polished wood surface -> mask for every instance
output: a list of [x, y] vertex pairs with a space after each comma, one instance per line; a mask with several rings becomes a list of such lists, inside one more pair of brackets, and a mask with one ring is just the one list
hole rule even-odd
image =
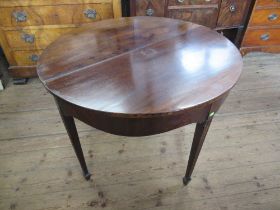
[[244, 33], [244, 29], [248, 21], [251, 12], [251, 8], [254, 1], [252, 0], [181, 0], [130, 0], [130, 16], [152, 16], [167, 17], [192, 22], [209, 27], [218, 31], [232, 41], [239, 48]]
[[[0, 20], [0, 25], [5, 27], [10, 26], [22, 26], [20, 27], [26, 26], [47, 25], [74, 24], [78, 24], [96, 21], [103, 19], [113, 18], [112, 8], [112, 4], [108, 3], [106, 4], [102, 4], [98, 4], [62, 5], [35, 6], [24, 7], [20, 7], [12, 8], [14, 7], [5, 8], [7, 7], [0, 8], [0, 13], [2, 18]], [[27, 17], [27, 21], [17, 21], [15, 17], [11, 15], [17, 12], [21, 12], [24, 11]], [[96, 10], [96, 18], [88, 18], [84, 15], [84, 11], [87, 9]]]
[[75, 32], [63, 36], [47, 48], [41, 56], [37, 67], [39, 76], [48, 90], [56, 96], [68, 102], [84, 108], [103, 113], [125, 115], [158, 115], [163, 114], [168, 115], [173, 112], [180, 111], [200, 105], [206, 104], [230, 90], [236, 82], [241, 72], [242, 62], [241, 57], [235, 46], [222, 36], [215, 32], [205, 27], [177, 20], [161, 18], [136, 17], [134, 18], [125, 18], [118, 20], [106, 20], [82, 28]]
[[249, 52], [257, 51], [266, 52], [276, 53], [280, 53], [280, 1], [276, 0], [257, 0], [254, 6], [250, 20], [247, 28], [245, 33], [243, 41], [241, 45], [241, 51], [243, 55]]
[[168, 0], [168, 4], [169, 6], [184, 5], [203, 5], [208, 4], [206, 5], [213, 4], [217, 4], [221, 1], [219, 0], [195, 0], [197, 1], [189, 0], [185, 0], [181, 1], [175, 0]]
[[181, 20], [193, 22], [198, 24], [206, 26], [211, 28], [215, 28], [216, 26], [219, 11], [218, 9], [218, 5], [217, 5], [213, 7], [201, 8], [185, 8], [169, 9], [168, 12], [168, 17]]
[[185, 172], [187, 160], [186, 154], [190, 151], [195, 124], [190, 125], [165, 133], [158, 135], [134, 138], [111, 135], [90, 127], [78, 120], [75, 120], [88, 166], [93, 174], [93, 182], [85, 182], [81, 174], [81, 169], [61, 120], [52, 96], [45, 89], [38, 79], [31, 79], [27, 85], [21, 86], [9, 85], [0, 95], [0, 164], [1, 168], [0, 183], [0, 209], [7, 210], [14, 206], [16, 210], [98, 210], [210, 210], [279, 210], [280, 190], [279, 174], [280, 168], [280, 157], [279, 153], [280, 145], [280, 110], [279, 89], [280, 73], [279, 68], [280, 54], [250, 53], [244, 57], [244, 68], [240, 79], [213, 120], [196, 165], [191, 183], [186, 187], [182, 187], [181, 176]]
[[[12, 50], [16, 51], [27, 50], [40, 49], [44, 49], [51, 43], [61, 36], [63, 34], [72, 31], [70, 30], [74, 30], [77, 28], [75, 26], [71, 27], [67, 26], [63, 27], [64, 26], [57, 26], [51, 27], [47, 26], [43, 26], [41, 27], [29, 27], [22, 30], [16, 30], [13, 28], [9, 30], [8, 29], [4, 31], [3, 32], [6, 37], [8, 44]], [[31, 36], [32, 42], [28, 42], [28, 41], [25, 37], [30, 38]]]
[[266, 25], [271, 26], [280, 25], [280, 5], [279, 3], [279, 8], [267, 9], [265, 9], [255, 10], [251, 17], [250, 26], [261, 26]]
[[248, 9], [251, 3], [251, 1], [245, 0], [223, 0], [221, 3], [219, 14], [219, 17], [217, 23], [217, 27], [237, 27], [243, 25], [244, 25], [246, 18], [246, 14], [248, 13]]
[[[102, 19], [117, 18], [122, 16], [121, 5], [121, 0], [56, 0], [58, 1], [52, 0], [0, 0], [0, 44], [9, 63], [10, 75], [14, 78], [32, 77], [37, 76], [36, 71], [36, 60], [31, 61], [26, 54], [32, 54], [34, 50], [40, 51], [44, 49], [61, 35], [81, 26], [81, 25], [101, 20]], [[24, 56], [17, 56], [23, 52]], [[36, 55], [39, 56], [38, 52]]]
[[216, 32], [202, 26], [174, 19], [145, 17], [134, 17], [102, 21], [83, 27], [60, 38], [48, 47], [41, 56], [37, 66], [38, 76], [49, 92], [53, 94], [62, 119], [86, 179], [89, 180], [91, 176], [87, 168], [74, 120], [76, 118], [100, 130], [113, 134], [127, 136], [144, 136], [157, 134], [178, 128], [191, 123], [197, 123], [197, 128], [195, 132], [186, 173], [183, 179], [184, 186], [188, 184], [213, 117], [220, 107], [240, 76], [242, 68], [242, 58], [236, 47], [228, 40]]
[[266, 7], [272, 7], [279, 6], [279, 1], [277, 0], [256, 0], [256, 4], [257, 8]]
[[[133, 0], [135, 1], [131, 1], [131, 5], [133, 8], [131, 12], [131, 13], [136, 14], [139, 16], [153, 16], [164, 17], [165, 15], [165, 0]], [[147, 10], [148, 7], [151, 10]]]
[[[247, 30], [246, 35], [244, 38], [243, 42], [244, 46], [248, 47], [263, 46], [271, 46], [275, 47], [278, 45], [280, 45], [280, 33], [279, 35], [280, 29], [278, 28], [271, 28], [269, 29], [251, 29]], [[267, 37], [267, 39], [263, 39], [263, 37]]]

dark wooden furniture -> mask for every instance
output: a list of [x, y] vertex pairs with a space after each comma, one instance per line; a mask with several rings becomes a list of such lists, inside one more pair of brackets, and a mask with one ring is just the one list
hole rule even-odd
[[243, 40], [241, 48], [241, 51], [244, 55], [249, 52], [258, 51], [268, 52], [275, 53], [280, 53], [280, 0], [257, 0], [254, 6], [254, 8]]
[[209, 127], [213, 117], [238, 79], [242, 69], [242, 59], [240, 53], [232, 43], [216, 32], [205, 27], [183, 21], [165, 18], [145, 17], [135, 17], [101, 21], [81, 28], [60, 38], [48, 47], [42, 54], [38, 63], [37, 70], [40, 79], [47, 89], [54, 97], [69, 136], [84, 173], [86, 180], [90, 177], [84, 158], [74, 120], [76, 118], [96, 128], [112, 134], [127, 136], [143, 136], [161, 133], [192, 123], [197, 123], [184, 182], [184, 185], [188, 183]]
[[130, 11], [131, 16], [151, 16], [168, 17], [192, 22], [200, 24], [209, 27], [218, 31], [224, 35], [228, 38], [238, 46], [239, 46], [241, 42], [245, 24], [250, 14], [248, 13], [252, 0], [130, 0]]

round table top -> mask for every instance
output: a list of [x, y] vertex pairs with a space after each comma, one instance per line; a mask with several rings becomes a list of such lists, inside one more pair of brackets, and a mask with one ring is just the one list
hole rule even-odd
[[40, 57], [37, 67], [37, 71], [40, 79], [48, 90], [57, 97], [81, 107], [110, 114], [127, 115], [163, 114], [192, 108], [214, 100], [231, 89], [237, 81], [242, 71], [242, 58], [236, 47], [228, 40], [217, 32], [206, 27], [191, 23], [173, 19], [150, 17], [132, 17], [130, 18], [113, 19], [96, 22], [82, 27], [62, 36], [48, 47]]

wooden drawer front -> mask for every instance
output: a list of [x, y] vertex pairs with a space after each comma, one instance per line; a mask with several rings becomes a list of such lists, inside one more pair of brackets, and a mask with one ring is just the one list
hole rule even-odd
[[[250, 26], [267, 25], [276, 25], [280, 24], [280, 8], [276, 9], [270, 9], [254, 10], [254, 12], [252, 14], [250, 22]], [[280, 34], [279, 35], [280, 37]]]
[[218, 9], [216, 8], [207, 8], [203, 9], [199, 8], [201, 9], [173, 9], [168, 11], [168, 16], [171, 18], [179, 19], [192, 22], [206, 26], [211, 28], [215, 28], [218, 14]]
[[280, 6], [280, 0], [257, 0], [256, 3], [257, 8], [258, 6], [263, 7], [267, 6], [269, 7], [274, 6], [278, 7], [276, 6]]
[[33, 50], [31, 51], [16, 51], [12, 52], [12, 54], [16, 62], [15, 66], [16, 65], [21, 66], [32, 66], [36, 65], [37, 61], [38, 60], [40, 55], [42, 52], [42, 50]]
[[94, 3], [110, 3], [113, 1], [111, 0], [0, 0], [0, 6], [3, 7], [15, 7], [20, 5], [21, 6], [29, 6], [36, 5], [38, 6], [51, 5], [74, 4]]
[[280, 28], [276, 28], [278, 29], [248, 29], [243, 40], [243, 46], [265, 46], [276, 45], [280, 45], [280, 35], [279, 37], [280, 32]]
[[218, 4], [220, 0], [169, 0], [168, 5], [171, 6], [187, 5], [197, 5], [212, 4]]
[[1, 26], [25, 26], [46, 25], [69, 24], [74, 24], [85, 23], [108, 18], [113, 18], [112, 4], [81, 4], [79, 5], [68, 5], [46, 6], [18, 7], [0, 8], [0, 16], [1, 14], [0, 23]]
[[135, 0], [136, 2], [135, 1], [136, 12], [136, 16], [154, 16], [163, 17], [164, 15], [164, 7], [165, 5], [163, 0]]
[[14, 78], [26, 78], [35, 77], [37, 76], [36, 67], [37, 66], [10, 66], [9, 69], [9, 74]]
[[221, 6], [218, 21], [217, 26], [220, 27], [227, 27], [238, 26], [243, 25], [243, 20], [245, 13], [245, 12], [251, 1], [249, 0], [223, 0], [221, 4]]
[[61, 35], [74, 29], [75, 28], [46, 28], [42, 29], [27, 29], [15, 31], [4, 31], [7, 41], [11, 49], [18, 50], [39, 49], [44, 49], [52, 42], [57, 39]]

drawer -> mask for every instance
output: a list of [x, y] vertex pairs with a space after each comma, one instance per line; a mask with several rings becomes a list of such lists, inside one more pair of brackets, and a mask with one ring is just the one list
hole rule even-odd
[[270, 7], [277, 6], [275, 7], [280, 6], [280, 0], [257, 0], [256, 3], [257, 8], [258, 6], [263, 7], [267, 6]]
[[[280, 8], [276, 9], [268, 9], [254, 10], [253, 14], [252, 14], [250, 22], [250, 26], [267, 25], [280, 25]], [[280, 34], [279, 35], [280, 37]]]
[[275, 28], [273, 29], [247, 29], [243, 41], [243, 46], [265, 46], [276, 45], [280, 45], [280, 35], [279, 37], [280, 32], [280, 28]]
[[217, 23], [217, 27], [230, 27], [243, 25], [244, 15], [249, 6], [251, 1], [249, 0], [223, 0], [221, 4], [218, 21]]
[[80, 4], [76, 5], [67, 5], [45, 6], [16, 7], [0, 8], [0, 26], [27, 26], [46, 25], [69, 24], [74, 24], [85, 23], [94, 21], [102, 19], [113, 18], [113, 10], [111, 4]]
[[10, 66], [9, 69], [9, 75], [10, 75], [14, 78], [26, 78], [35, 77], [37, 76], [36, 67], [37, 66]]
[[13, 51], [12, 54], [16, 63], [16, 65], [21, 66], [32, 66], [36, 65], [37, 62], [41, 53], [42, 53], [42, 50], [32, 50], [28, 51]]
[[134, 0], [130, 3], [133, 4], [135, 4], [135, 10], [136, 16], [152, 16], [163, 17], [164, 15], [164, 7], [165, 5], [163, 0]]
[[188, 21], [202, 25], [212, 28], [215, 28], [218, 15], [218, 8], [200, 8], [196, 9], [172, 9], [168, 10], [168, 17]]
[[9, 47], [15, 50], [20, 50], [39, 49], [45, 49], [50, 43], [54, 41], [60, 36], [65, 33], [75, 29], [70, 27], [66, 28], [51, 28], [47, 27], [49, 28], [39, 28], [27, 29], [27, 28], [20, 30], [3, 31], [7, 40]]
[[197, 5], [212, 4], [218, 4], [220, 0], [169, 0], [168, 5], [169, 6], [173, 6], [188, 5]]
[[[112, 0], [4, 0], [0, 0], [0, 7], [7, 7], [26, 6], [30, 6], [34, 5], [38, 6], [51, 5], [56, 5], [75, 4], [94, 3], [112, 3]], [[113, 0], [114, 1], [116, 0]]]

